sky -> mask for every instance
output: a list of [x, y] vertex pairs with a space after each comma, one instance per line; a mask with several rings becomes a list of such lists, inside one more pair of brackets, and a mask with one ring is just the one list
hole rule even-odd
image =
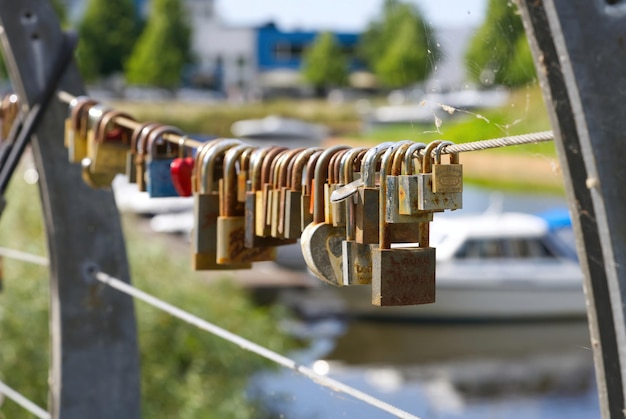
[[[325, 29], [337, 31], [361, 31], [380, 11], [384, 0], [216, 0], [217, 14], [228, 24], [245, 26], [262, 24], [271, 21], [275, 22], [283, 29], [309, 29], [320, 30]], [[484, 18], [487, 4], [487, 0], [407, 0], [417, 5], [429, 22], [434, 26], [441, 27], [476, 26], [480, 24]]]

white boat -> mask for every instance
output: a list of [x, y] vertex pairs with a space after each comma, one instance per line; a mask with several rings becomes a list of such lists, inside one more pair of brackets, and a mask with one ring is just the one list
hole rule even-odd
[[232, 133], [237, 137], [249, 139], [265, 139], [269, 140], [292, 139], [299, 139], [315, 141], [319, 142], [328, 136], [328, 129], [323, 125], [311, 123], [296, 119], [276, 116], [268, 116], [261, 119], [240, 120], [234, 123], [231, 128]]
[[585, 299], [582, 286], [583, 276], [571, 245], [563, 242], [543, 217], [520, 213], [489, 213], [480, 215], [443, 218], [433, 221], [431, 229], [431, 245], [436, 247], [437, 256], [436, 271], [436, 303], [418, 306], [378, 307], [371, 305], [370, 287], [364, 286], [337, 288], [338, 295], [345, 300], [347, 315], [387, 318], [417, 318], [439, 320], [467, 320], [471, 321], [522, 320], [553, 318], [576, 318], [586, 315]]

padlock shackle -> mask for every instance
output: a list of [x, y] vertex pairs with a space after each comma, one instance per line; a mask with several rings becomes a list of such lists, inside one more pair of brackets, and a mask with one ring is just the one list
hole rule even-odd
[[363, 151], [367, 151], [368, 149], [364, 147], [359, 148], [354, 148], [348, 151], [343, 155], [341, 160], [340, 165], [341, 180], [344, 185], [351, 183], [354, 179], [354, 165], [359, 156], [363, 156]]
[[280, 160], [278, 164], [277, 175], [274, 181], [274, 185], [279, 188], [283, 187], [287, 187], [288, 183], [288, 168], [290, 163], [294, 161], [295, 157], [301, 152], [305, 150], [304, 148], [298, 148], [292, 150], [281, 156]]
[[391, 249], [391, 232], [386, 218], [387, 208], [387, 185], [386, 178], [391, 172], [395, 155], [397, 150], [401, 150], [404, 144], [396, 147], [391, 147], [386, 150], [381, 160], [379, 195], [379, 249]]
[[[109, 126], [113, 124], [112, 130], [118, 127], [122, 129], [128, 133], [129, 129], [115, 124], [115, 118], [122, 117], [130, 120], [135, 121], [135, 119], [127, 113], [115, 110], [110, 110], [105, 113], [99, 123], [98, 128], [96, 132], [94, 137], [96, 142], [100, 143], [104, 143], [108, 140], [107, 135], [109, 132]], [[122, 136], [122, 142], [124, 143], [123, 138]]]
[[274, 188], [277, 183], [278, 175], [278, 170], [280, 166], [279, 164], [285, 156], [290, 152], [289, 148], [280, 152], [272, 161], [270, 167], [270, 175], [268, 184], [271, 185], [272, 189]]
[[294, 192], [302, 192], [303, 188], [302, 182], [303, 178], [303, 173], [308, 163], [317, 152], [317, 155], [321, 154], [322, 149], [318, 148], [310, 148], [304, 150], [300, 153], [297, 156], [294, 160], [294, 164], [291, 175], [290, 190]]
[[[441, 157], [443, 149], [449, 145], [455, 145], [453, 142], [449, 141], [442, 141], [437, 147], [435, 151], [435, 163], [437, 164], [441, 164]], [[458, 164], [459, 160], [458, 153], [449, 153], [450, 157], [450, 163], [453, 164]]]
[[403, 159], [409, 148], [415, 143], [410, 142], [408, 143], [403, 143], [394, 151], [391, 169], [389, 174], [392, 176], [397, 176], [401, 175]]
[[149, 154], [150, 157], [155, 157], [157, 145], [161, 145], [165, 143], [165, 145], [169, 147], [170, 153], [174, 153], [173, 147], [176, 146], [176, 153], [178, 145], [164, 140], [163, 137], [166, 134], [170, 134], [181, 135], [184, 133], [180, 129], [174, 126], [168, 125], [161, 125], [150, 131], [147, 140], [146, 150]]
[[340, 182], [339, 170], [340, 168], [340, 163], [343, 156], [348, 150], [341, 150], [333, 155], [329, 163], [328, 174], [328, 184], [336, 184]]
[[217, 160], [225, 154], [231, 148], [241, 144], [241, 141], [234, 139], [220, 139], [217, 143], [207, 148], [202, 157], [202, 163], [200, 168], [199, 189], [199, 194], [206, 194], [212, 192], [217, 192], [213, 189], [215, 185], [215, 172]]
[[322, 152], [315, 166], [315, 172], [313, 182], [314, 207], [313, 216], [313, 222], [317, 224], [324, 223], [325, 219], [324, 200], [324, 184], [326, 183], [328, 176], [328, 169], [330, 161], [334, 154], [351, 147], [344, 145], [338, 145], [329, 148]]
[[84, 103], [89, 101], [94, 103], [93, 104], [97, 103], [96, 101], [87, 96], [77, 96], [72, 99], [68, 105], [68, 117], [71, 122], [71, 126], [74, 130], [78, 128], [76, 125], [77, 121], [77, 116], [80, 110], [79, 108], [84, 105]]
[[286, 147], [279, 146], [275, 146], [271, 148], [271, 149], [263, 159], [261, 167], [261, 184], [259, 189], [261, 189], [263, 185], [271, 183], [271, 170], [273, 166], [274, 161], [278, 155], [279, 155], [289, 149]]
[[70, 116], [72, 129], [75, 131], [79, 131], [84, 128], [83, 122], [86, 122], [85, 117], [89, 107], [96, 105], [98, 102], [92, 99], [85, 96], [78, 96], [75, 104], [70, 109]]
[[200, 145], [196, 153], [194, 160], [194, 164], [192, 172], [192, 190], [199, 193], [200, 189], [201, 179], [201, 171], [202, 163], [204, 156], [209, 149], [215, 145], [222, 141], [222, 139], [216, 139], [204, 142]]
[[250, 190], [253, 192], [257, 191], [261, 189], [262, 179], [262, 173], [261, 171], [262, 167], [262, 163], [268, 153], [274, 147], [266, 147], [255, 150], [252, 154], [250, 164], [249, 176], [250, 180]]
[[220, 216], [229, 216], [231, 217], [236, 215], [237, 196], [236, 165], [243, 153], [256, 147], [245, 144], [241, 144], [231, 148], [225, 153], [223, 165], [223, 184], [220, 211]]
[[432, 173], [432, 160], [433, 158], [432, 153], [435, 148], [443, 141], [441, 140], [434, 140], [428, 144], [424, 152], [421, 169], [423, 174]]
[[379, 160], [386, 150], [394, 146], [396, 144], [393, 142], [386, 142], [381, 144], [380, 144], [375, 147], [370, 149], [365, 155], [363, 159], [362, 168], [361, 172], [364, 185], [366, 187], [372, 188], [375, 187], [375, 181], [376, 167]]
[[138, 127], [134, 129], [132, 133], [129, 147], [129, 151], [135, 156], [138, 152], [139, 139], [147, 135], [151, 129], [156, 128], [159, 124], [155, 122], [145, 122]]
[[422, 143], [415, 143], [406, 150], [404, 156], [404, 160], [405, 174], [410, 175], [414, 175], [420, 172], [415, 168], [415, 159], [417, 158], [420, 163], [420, 171], [423, 159], [419, 152], [421, 150], [426, 148], [426, 144]]

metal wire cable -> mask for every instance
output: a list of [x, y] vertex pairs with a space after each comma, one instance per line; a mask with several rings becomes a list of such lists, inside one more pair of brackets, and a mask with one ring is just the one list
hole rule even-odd
[[[484, 150], [488, 149], [543, 142], [552, 141], [554, 136], [552, 131], [539, 132], [520, 135], [503, 137], [494, 139], [471, 142], [446, 146], [442, 148], [441, 152], [445, 154]], [[162, 138], [170, 142], [180, 144], [182, 139], [182, 144], [189, 147], [198, 147], [203, 143], [186, 137], [174, 134], [167, 133]], [[112, 118], [117, 124], [130, 129], [135, 129], [140, 127], [141, 123], [122, 116]], [[69, 103], [76, 97], [67, 92], [61, 91], [57, 94], [60, 101]]]
[[23, 408], [39, 418], [44, 419], [49, 419], [52, 417], [48, 412], [31, 401], [18, 392], [7, 385], [4, 382], [0, 381], [0, 393], [4, 394], [8, 398], [12, 400]]
[[42, 266], [49, 266], [49, 262], [48, 258], [16, 250], [7, 248], [0, 247], [0, 256], [4, 256], [8, 258], [14, 259], [30, 263]]
[[151, 305], [203, 330], [213, 334], [238, 346], [242, 349], [251, 352], [299, 373], [309, 378], [318, 384], [338, 392], [342, 392], [400, 418], [420, 419], [405, 411], [352, 387], [328, 377], [318, 374], [310, 368], [300, 365], [293, 360], [268, 349], [176, 307], [138, 289], [103, 272], [96, 272], [93, 277], [109, 286]]
[[[175, 317], [237, 345], [242, 349], [251, 352], [299, 373], [309, 378], [318, 384], [338, 392], [342, 392], [371, 405], [394, 415], [399, 418], [416, 419], [420, 418], [361, 391], [328, 377], [318, 374], [308, 367], [300, 365], [293, 360], [226, 330], [155, 297], [103, 272], [94, 272], [94, 278], [118, 290], [166, 312]], [[46, 258], [39, 256], [0, 247], [0, 254], [5, 256], [26, 262], [46, 266], [50, 263]], [[28, 401], [0, 381], [0, 391], [20, 404]], [[49, 414], [42, 409], [31, 403], [30, 408], [40, 409], [38, 413], [33, 413], [42, 418], [50, 418]], [[14, 397], [18, 398], [20, 401], [15, 400]]]

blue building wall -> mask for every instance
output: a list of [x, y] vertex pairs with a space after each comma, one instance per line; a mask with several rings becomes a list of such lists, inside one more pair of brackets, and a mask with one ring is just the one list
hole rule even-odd
[[[273, 23], [271, 23], [257, 29], [257, 63], [259, 72], [280, 69], [289, 69], [298, 70], [301, 66], [303, 54], [307, 47], [312, 44], [319, 32], [305, 31], [299, 31], [287, 32], [279, 30]], [[356, 48], [359, 41], [360, 34], [354, 33], [339, 33], [335, 32], [334, 34], [349, 60], [349, 65], [351, 70], [363, 68], [363, 64], [356, 58]]]

